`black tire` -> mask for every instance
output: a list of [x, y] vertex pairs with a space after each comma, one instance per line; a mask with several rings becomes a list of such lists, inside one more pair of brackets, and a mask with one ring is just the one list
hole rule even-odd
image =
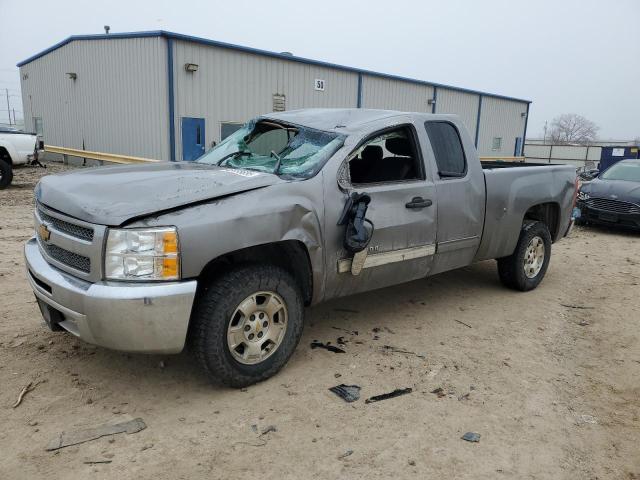
[[[232, 387], [244, 387], [264, 380], [274, 375], [285, 365], [297, 346], [302, 334], [304, 322], [304, 308], [302, 292], [291, 275], [281, 268], [267, 265], [244, 265], [236, 268], [213, 280], [199, 291], [191, 321], [190, 344], [199, 362], [210, 379]], [[227, 341], [227, 330], [232, 320], [232, 316], [243, 300], [257, 292], [272, 291], [281, 297], [286, 307], [287, 315], [285, 330], [279, 345], [272, 354], [259, 363], [253, 364], [244, 364], [234, 358]]]
[[3, 160], [0, 160], [0, 189], [4, 189], [8, 187], [11, 183], [13, 178], [13, 173], [11, 165]]
[[[499, 277], [503, 285], [509, 288], [521, 291], [528, 291], [537, 287], [544, 277], [549, 264], [551, 253], [551, 236], [548, 227], [544, 223], [537, 221], [529, 221], [523, 224], [515, 251], [511, 256], [501, 258], [497, 260]], [[535, 276], [529, 277], [525, 271], [525, 258], [528, 246], [536, 236], [542, 240], [544, 247], [544, 259], [541, 267]]]

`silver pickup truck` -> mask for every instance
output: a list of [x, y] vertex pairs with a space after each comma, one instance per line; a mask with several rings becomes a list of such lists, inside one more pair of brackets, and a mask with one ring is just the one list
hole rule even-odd
[[188, 343], [208, 375], [230, 386], [245, 386], [272, 376], [288, 361], [302, 334], [305, 307], [330, 299], [410, 281], [489, 259], [497, 259], [499, 277], [506, 286], [526, 292], [540, 284], [549, 264], [552, 244], [568, 233], [577, 187], [575, 170], [572, 166], [495, 163], [481, 164], [469, 134], [457, 116], [356, 109], [313, 109], [270, 114], [252, 120], [195, 162], [158, 163], [146, 165], [103, 167], [44, 177], [36, 187], [35, 236], [24, 246], [28, 277], [47, 325], [54, 330], [66, 330], [88, 342], [109, 348], [134, 352], [179, 353]]

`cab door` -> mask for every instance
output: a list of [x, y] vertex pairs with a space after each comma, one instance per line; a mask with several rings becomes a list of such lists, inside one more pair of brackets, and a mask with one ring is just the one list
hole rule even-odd
[[350, 270], [352, 255], [343, 248], [345, 227], [335, 227], [342, 210], [333, 208], [325, 211], [327, 230], [327, 290], [325, 298], [336, 297], [401, 283], [426, 276], [429, 271], [435, 251], [437, 207], [434, 182], [428, 178], [416, 129], [409, 124], [386, 128], [369, 135], [347, 158], [341, 169], [347, 175], [340, 175], [340, 189], [336, 189], [336, 184], [328, 185], [330, 191], [325, 191], [325, 195], [342, 195], [340, 206], [354, 192], [367, 194], [371, 197], [366, 216], [373, 224], [373, 231], [364, 267], [358, 275], [353, 275]]

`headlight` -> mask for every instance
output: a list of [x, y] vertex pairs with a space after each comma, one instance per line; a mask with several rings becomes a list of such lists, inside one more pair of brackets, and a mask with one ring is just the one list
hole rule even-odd
[[588, 193], [580, 191], [579, 193], [578, 191], [578, 199], [584, 201], [589, 199], [590, 197]]
[[111, 280], [126, 280], [131, 281], [154, 280], [176, 280], [180, 278], [180, 264], [179, 247], [177, 231], [175, 227], [161, 227], [163, 228], [133, 229], [109, 229], [105, 252], [105, 278]]

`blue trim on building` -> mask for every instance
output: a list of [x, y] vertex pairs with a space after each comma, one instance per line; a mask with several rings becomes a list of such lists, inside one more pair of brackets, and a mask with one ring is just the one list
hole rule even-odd
[[357, 95], [357, 108], [362, 108], [362, 104], [363, 92], [362, 88], [363, 84], [363, 78], [361, 73], [358, 74]]
[[525, 121], [524, 130], [522, 140], [522, 153], [524, 156], [524, 151], [526, 139], [527, 130], [529, 114], [530, 106], [530, 104], [527, 104], [526, 114]]
[[479, 102], [478, 106], [477, 117], [475, 135], [475, 142], [474, 142], [476, 149], [478, 146], [479, 133], [481, 117], [482, 105], [483, 95], [479, 95]]
[[437, 87], [434, 86], [433, 90], [432, 105], [432, 109], [431, 113], [435, 114], [436, 113], [437, 95]]
[[74, 35], [18, 63], [19, 68], [75, 40], [94, 40], [157, 37], [163, 37], [169, 39], [180, 40], [239, 51], [243, 52], [316, 66], [378, 77], [434, 87], [445, 88], [450, 90], [525, 103], [532, 103], [528, 100], [495, 94], [437, 83], [378, 72], [300, 57], [294, 56], [248, 47], [187, 35], [160, 30], [156, 31], [87, 35]]
[[168, 82], [167, 87], [168, 91], [169, 129], [170, 159], [170, 161], [176, 161], [175, 146], [175, 112], [174, 89], [174, 76], [173, 45], [173, 41], [171, 38], [167, 38], [167, 80]]

